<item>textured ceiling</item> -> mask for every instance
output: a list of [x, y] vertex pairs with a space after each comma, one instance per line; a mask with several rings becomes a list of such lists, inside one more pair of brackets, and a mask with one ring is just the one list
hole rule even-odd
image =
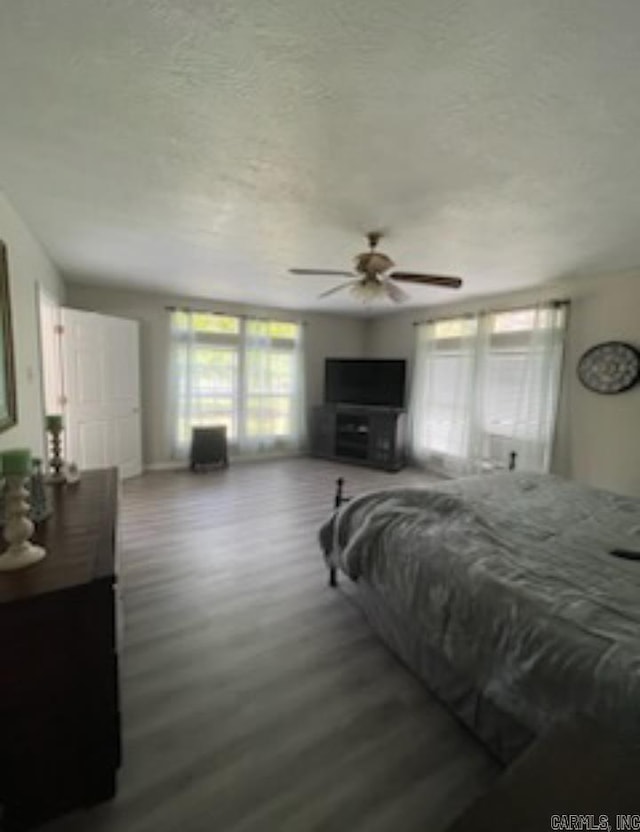
[[[359, 234], [380, 227], [390, 232], [383, 246], [402, 268], [460, 275], [467, 280], [463, 296], [520, 288], [574, 274], [629, 268], [640, 265], [640, 2], [633, 0], [227, 0], [0, 0], [0, 184], [62, 269], [75, 278], [288, 307], [358, 310], [347, 293], [316, 302], [316, 293], [333, 285], [330, 278], [289, 277], [288, 266], [350, 267], [350, 257], [363, 248]], [[453, 298], [449, 291], [411, 287], [413, 302], [423, 305]]]

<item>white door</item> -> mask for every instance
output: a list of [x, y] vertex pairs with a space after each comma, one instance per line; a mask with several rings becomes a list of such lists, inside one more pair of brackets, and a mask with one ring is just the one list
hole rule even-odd
[[139, 356], [139, 326], [137, 322], [98, 314], [63, 308], [62, 313], [63, 332], [62, 337], [63, 377], [65, 401], [65, 449], [67, 460], [76, 462], [81, 470], [117, 466], [123, 478], [140, 474], [142, 469], [140, 423]]

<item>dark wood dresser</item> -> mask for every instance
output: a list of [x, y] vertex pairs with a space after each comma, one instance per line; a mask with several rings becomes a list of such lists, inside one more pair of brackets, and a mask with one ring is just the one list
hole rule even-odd
[[116, 618], [116, 549], [118, 482], [116, 470], [86, 472], [78, 483], [53, 490], [54, 514], [37, 529], [33, 540], [46, 548], [47, 556], [41, 563], [14, 573], [0, 574], [0, 805], [2, 813], [0, 828], [8, 832], [33, 828], [39, 823], [77, 807], [102, 801], [114, 795], [121, 755]]

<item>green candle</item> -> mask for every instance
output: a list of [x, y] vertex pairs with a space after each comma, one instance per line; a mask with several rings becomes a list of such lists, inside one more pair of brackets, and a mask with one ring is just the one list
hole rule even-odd
[[3, 452], [2, 457], [2, 471], [5, 476], [20, 475], [26, 476], [30, 474], [32, 469], [32, 464], [31, 453], [29, 449], [15, 449]]
[[57, 432], [63, 429], [63, 420], [62, 415], [58, 414], [51, 414], [46, 416], [45, 422], [47, 431], [53, 432]]

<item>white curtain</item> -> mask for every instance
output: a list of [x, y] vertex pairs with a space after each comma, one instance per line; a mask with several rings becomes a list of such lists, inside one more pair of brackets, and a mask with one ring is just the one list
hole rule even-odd
[[239, 318], [184, 310], [175, 310], [170, 313], [170, 354], [168, 387], [169, 395], [168, 418], [169, 442], [173, 458], [186, 459], [190, 449], [192, 426], [225, 425], [230, 446], [236, 444], [238, 432], [238, 372], [240, 360], [241, 322]]
[[474, 316], [447, 322], [431, 322], [416, 326], [416, 342], [410, 407], [409, 411], [412, 454], [415, 460], [450, 474], [465, 473], [468, 467], [474, 410], [474, 394], [477, 369], [477, 320]]
[[305, 415], [303, 326], [249, 318], [245, 324], [245, 336], [243, 346], [243, 389], [240, 403], [242, 414], [240, 419], [239, 448], [243, 453], [256, 453], [275, 450], [299, 450], [304, 442]]
[[303, 326], [295, 323], [243, 318], [182, 310], [170, 312], [170, 339], [168, 441], [175, 459], [186, 459], [190, 449], [192, 426], [225, 425], [231, 451], [243, 454], [297, 450], [303, 445], [305, 419]]
[[551, 304], [506, 312], [484, 313], [472, 317], [432, 322], [418, 326], [411, 407], [412, 451], [417, 460], [450, 474], [470, 473], [507, 466], [510, 453], [516, 452], [518, 470], [549, 471], [559, 393], [566, 314], [566, 304]]
[[168, 445], [171, 449], [171, 458], [182, 459], [188, 457], [191, 425], [195, 423], [194, 405], [197, 405], [191, 393], [193, 385], [193, 357], [195, 341], [190, 314], [180, 315], [172, 312], [169, 316], [170, 344], [170, 357], [168, 371], [168, 403], [166, 424]]
[[505, 462], [512, 451], [517, 453], [517, 469], [545, 472], [549, 470], [555, 427], [560, 387], [567, 305], [545, 305], [509, 313], [492, 313], [484, 317], [484, 342], [480, 348], [479, 385], [480, 400], [472, 454], [476, 464], [490, 467]]

